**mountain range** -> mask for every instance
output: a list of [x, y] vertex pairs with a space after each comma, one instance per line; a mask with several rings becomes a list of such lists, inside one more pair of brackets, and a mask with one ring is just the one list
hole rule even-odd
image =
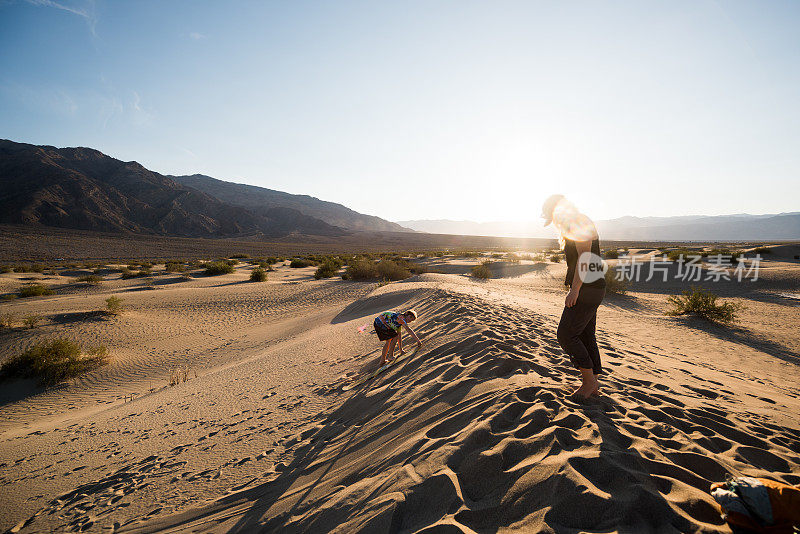
[[[684, 241], [733, 241], [756, 240], [800, 240], [800, 212], [787, 213], [760, 215], [741, 214], [717, 216], [633, 217], [629, 216], [614, 219], [595, 221], [602, 239], [621, 240]], [[553, 229], [543, 227], [541, 221], [516, 222], [485, 222], [442, 220], [409, 220], [397, 222], [403, 226], [421, 232], [444, 234], [542, 238], [555, 236]]]
[[[183, 176], [163, 175], [147, 169], [135, 161], [124, 162], [90, 148], [59, 148], [0, 140], [0, 223], [87, 230], [188, 237], [245, 237], [256, 239], [269, 237], [312, 236], [328, 239], [357, 232], [424, 232], [436, 234], [512, 237], [553, 238], [553, 229], [543, 227], [539, 221], [478, 223], [470, 221], [433, 220], [387, 221], [378, 217], [362, 214], [341, 205], [305, 195], [297, 195], [250, 185], [233, 183], [198, 174]], [[760, 215], [739, 214], [720, 216], [628, 217], [596, 221], [602, 239], [625, 240], [685, 241], [800, 240], [800, 212]]]
[[166, 177], [135, 162], [124, 162], [90, 148], [59, 148], [0, 140], [0, 223], [67, 228], [100, 231], [195, 237], [280, 237], [290, 235], [339, 236], [367, 228], [378, 231], [410, 231], [388, 221], [356, 212], [344, 206], [303, 195], [296, 195], [214, 179], [203, 175]]

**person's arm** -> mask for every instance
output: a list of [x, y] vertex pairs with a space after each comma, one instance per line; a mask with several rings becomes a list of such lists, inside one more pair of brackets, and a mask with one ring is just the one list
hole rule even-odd
[[414, 338], [416, 341], [418, 345], [420, 348], [422, 344], [421, 341], [417, 335], [411, 327], [407, 324], [405, 324], [405, 327]]
[[576, 263], [575, 270], [569, 291], [565, 299], [565, 307], [573, 307], [577, 301], [580, 289], [583, 283], [580, 277], [580, 259], [583, 254], [591, 251], [591, 241], [574, 241], [577, 251], [578, 259]]

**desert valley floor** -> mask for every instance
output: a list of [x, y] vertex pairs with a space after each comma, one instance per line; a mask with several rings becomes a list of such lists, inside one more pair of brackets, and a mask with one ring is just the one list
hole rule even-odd
[[[483, 532], [728, 532], [707, 490], [731, 473], [761, 476], [800, 485], [800, 261], [776, 257], [763, 263], [760, 281], [728, 283], [718, 293], [746, 306], [736, 327], [666, 316], [667, 297], [679, 287], [636, 284], [627, 296], [608, 296], [598, 313], [598, 337], [606, 366], [601, 396], [582, 406], [567, 399], [578, 378], [554, 336], [563, 304], [563, 264], [523, 262], [499, 268], [496, 278], [481, 282], [466, 275], [475, 259], [437, 259], [432, 272], [388, 284], [313, 279], [314, 268], [278, 267], [263, 284], [248, 282], [249, 265], [229, 275], [188, 279], [165, 276], [146, 286], [140, 279], [111, 279], [96, 286], [69, 284], [52, 296], [1, 302], [0, 312], [44, 317], [36, 329], [15, 328], [1, 332], [0, 360], [20, 352], [35, 339], [57, 336], [109, 347], [111, 363], [57, 389], [39, 390], [31, 383], [4, 384], [0, 402], [0, 529], [15, 532]], [[382, 310], [415, 308], [421, 317], [415, 326], [424, 343], [421, 352], [348, 392], [341, 388], [377, 365], [380, 344], [370, 331], [372, 318]], [[59, 284], [47, 275], [8, 274], [0, 276], [0, 292], [12, 291], [28, 278]], [[123, 297], [126, 311], [115, 318], [99, 312], [110, 295]], [[189, 378], [169, 387], [171, 372]]]

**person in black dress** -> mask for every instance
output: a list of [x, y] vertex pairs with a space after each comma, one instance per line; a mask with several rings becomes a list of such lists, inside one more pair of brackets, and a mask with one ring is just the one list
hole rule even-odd
[[600, 254], [599, 238], [595, 225], [588, 217], [581, 213], [562, 195], [553, 195], [544, 202], [542, 213], [546, 226], [552, 222], [559, 233], [559, 242], [563, 249], [567, 265], [565, 284], [569, 289], [557, 332], [558, 342], [582, 375], [582, 385], [570, 396], [574, 400], [584, 403], [590, 396], [598, 394], [599, 384], [597, 377], [602, 371], [600, 354], [595, 335], [597, 310], [605, 295], [604, 267]]

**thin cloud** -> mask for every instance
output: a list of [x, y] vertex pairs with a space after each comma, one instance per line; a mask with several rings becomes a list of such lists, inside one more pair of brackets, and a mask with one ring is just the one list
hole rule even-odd
[[201, 40], [207, 38], [207, 36], [201, 33], [197, 32], [191, 32], [190, 34], [189, 32], [189, 37], [194, 40]]
[[51, 0], [26, 0], [29, 4], [42, 7], [49, 7], [65, 11], [79, 16], [85, 19], [90, 28], [92, 35], [96, 36], [95, 30], [97, 22], [97, 18], [95, 12], [95, 7], [94, 0], [91, 0], [86, 3], [86, 8], [82, 9]]

